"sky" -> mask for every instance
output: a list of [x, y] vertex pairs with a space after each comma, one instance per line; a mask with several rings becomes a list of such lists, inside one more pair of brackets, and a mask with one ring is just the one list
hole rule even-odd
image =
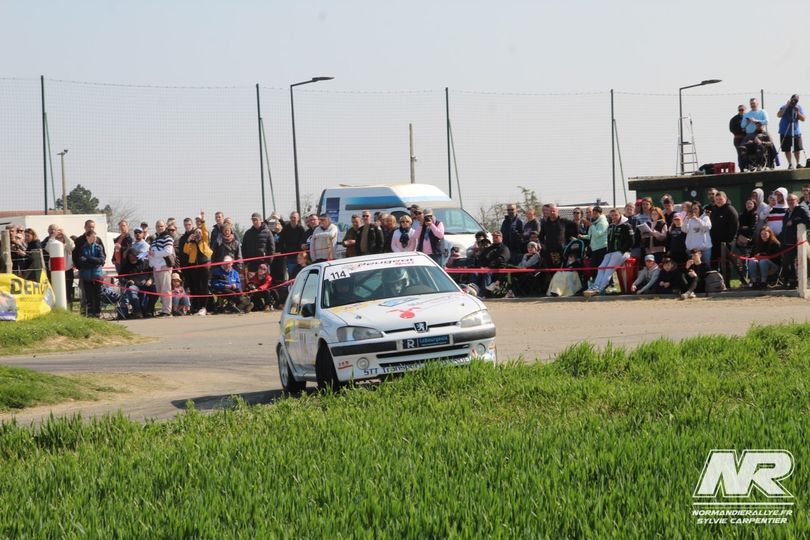
[[[336, 79], [300, 89], [302, 170], [309, 180], [305, 190], [315, 195], [330, 182], [329, 172], [338, 171], [341, 181], [385, 176], [388, 161], [369, 166], [358, 146], [372, 144], [377, 129], [368, 120], [386, 113], [386, 93], [407, 97], [409, 92], [427, 92], [419, 113], [410, 112], [419, 95], [395, 102], [397, 131], [407, 138], [408, 115], [417, 118], [417, 154], [424, 153], [423, 177], [438, 185], [447, 184], [442, 112], [445, 86], [452, 90], [457, 157], [467, 205], [477, 208], [493, 201], [492, 184], [498, 182], [498, 197], [516, 197], [518, 185], [528, 184], [545, 198], [558, 200], [610, 196], [609, 147], [592, 150], [587, 136], [593, 131], [609, 137], [609, 89], [625, 93], [617, 120], [628, 175], [673, 173], [678, 88], [707, 78], [723, 79], [721, 84], [690, 91], [686, 114], [695, 114], [695, 136], [710, 161], [731, 161], [726, 125], [737, 104], [758, 89], [765, 89], [774, 108], [791, 93], [810, 89], [809, 47], [802, 31], [789, 29], [784, 21], [808, 19], [807, 3], [798, 1], [566, 1], [340, 1], [112, 1], [0, 0], [0, 89], [4, 78], [37, 79], [170, 87], [232, 87], [244, 89], [247, 115], [252, 85], [259, 83], [267, 94], [271, 154], [282, 207], [293, 205], [287, 100], [289, 84], [325, 74]], [[0, 133], [0, 188], [25, 183], [23, 201], [34, 206], [43, 198], [25, 164], [2, 165], [35, 158], [11, 143], [18, 127], [8, 120]], [[55, 103], [51, 136], [54, 146], [74, 146], [72, 168], [90, 178], [109, 176], [98, 147], [82, 162], [80, 146], [69, 126], [57, 125], [60, 102]], [[519, 167], [519, 161], [533, 152], [525, 140], [534, 136], [551, 139], [553, 151], [566, 159], [566, 166], [547, 158]], [[407, 179], [407, 154], [387, 176]], [[501, 141], [514, 135], [516, 143], [499, 146], [480, 135], [489, 130]], [[0, 116], [19, 108], [7, 96], [0, 105]], [[644, 135], [647, 125], [664, 131], [652, 144]], [[92, 186], [109, 200], [114, 190], [100, 183]], [[135, 103], [144, 110], [153, 100], [144, 92]], [[145, 196], [138, 203], [144, 209], [161, 202]], [[320, 125], [329, 129], [322, 139], [312, 134]], [[233, 212], [247, 212], [244, 201], [237, 201]], [[369, 93], [376, 109], [357, 98]], [[534, 125], [546, 128], [539, 135], [530, 131]], [[32, 115], [37, 104], [26, 95]], [[87, 101], [95, 95], [90, 89], [81, 96]], [[553, 117], [540, 103], [553, 105]], [[577, 184], [578, 163], [585, 172]], [[4, 197], [0, 209], [15, 203]], [[499, 114], [487, 120], [480, 111]], [[151, 137], [132, 135], [134, 143]], [[699, 105], [697, 96], [713, 95]], [[493, 153], [509, 157], [501, 164]], [[95, 140], [85, 133], [83, 143]]]

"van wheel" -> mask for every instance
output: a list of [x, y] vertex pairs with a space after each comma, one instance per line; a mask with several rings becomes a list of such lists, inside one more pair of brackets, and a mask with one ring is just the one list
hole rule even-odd
[[340, 389], [341, 385], [337, 377], [333, 359], [327, 347], [322, 345], [319, 349], [316, 359], [316, 378], [318, 389], [320, 390], [331, 389], [334, 393]]
[[283, 347], [279, 346], [277, 350], [277, 354], [279, 374], [282, 387], [286, 392], [293, 394], [298, 394], [305, 388], [306, 382], [304, 381], [298, 381], [295, 379], [290, 366], [289, 358]]

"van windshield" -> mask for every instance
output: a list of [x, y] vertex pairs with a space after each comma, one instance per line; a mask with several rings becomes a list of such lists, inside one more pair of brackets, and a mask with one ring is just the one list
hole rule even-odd
[[473, 234], [484, 229], [475, 219], [462, 209], [458, 208], [434, 208], [435, 218], [444, 223], [444, 230], [445, 234]]

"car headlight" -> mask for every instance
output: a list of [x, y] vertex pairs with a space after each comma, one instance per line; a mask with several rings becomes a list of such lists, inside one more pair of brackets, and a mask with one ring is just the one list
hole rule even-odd
[[463, 328], [474, 327], [493, 323], [492, 320], [487, 310], [481, 310], [466, 316], [459, 321], [459, 326]]
[[340, 342], [356, 341], [379, 338], [383, 337], [382, 333], [375, 329], [363, 327], [356, 327], [349, 326], [345, 327], [342, 327], [337, 330], [337, 337]]

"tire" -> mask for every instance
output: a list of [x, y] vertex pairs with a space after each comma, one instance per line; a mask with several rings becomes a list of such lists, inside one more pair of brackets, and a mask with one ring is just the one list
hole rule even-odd
[[341, 388], [341, 384], [338, 379], [333, 359], [328, 349], [324, 344], [320, 346], [316, 359], [316, 377], [318, 389], [321, 390], [331, 389], [333, 392], [337, 392]]
[[279, 346], [277, 350], [277, 356], [280, 380], [283, 388], [286, 392], [293, 394], [299, 394], [304, 390], [306, 383], [305, 381], [296, 381], [292, 372], [287, 354], [283, 347]]

